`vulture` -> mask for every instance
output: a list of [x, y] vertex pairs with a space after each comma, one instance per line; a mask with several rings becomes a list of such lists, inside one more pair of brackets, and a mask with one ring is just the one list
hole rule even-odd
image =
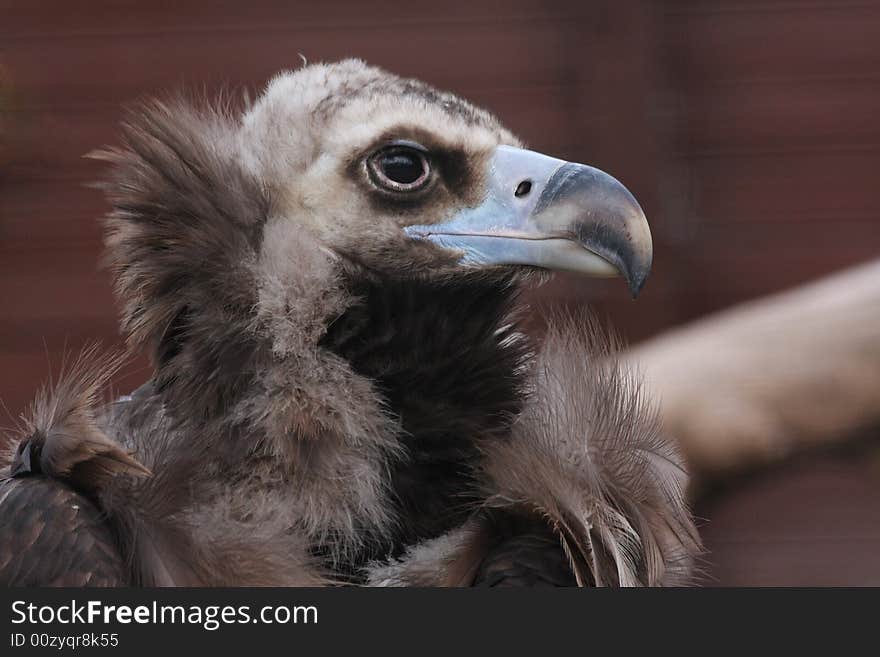
[[106, 403], [102, 394], [124, 357], [87, 348], [56, 382], [40, 392], [0, 465], [0, 580], [6, 585], [69, 586], [613, 586], [686, 584], [700, 546], [684, 497], [685, 472], [635, 374], [618, 360], [589, 317], [549, 318], [546, 338], [537, 343], [525, 335], [519, 291], [563, 269], [591, 276], [622, 275], [634, 296], [644, 283], [652, 261], [651, 235], [641, 207], [621, 183], [597, 169], [530, 151], [490, 113], [414, 79], [404, 79], [356, 60], [310, 65], [276, 76], [254, 102], [196, 102], [183, 97], [146, 101], [132, 110], [123, 126], [123, 145], [91, 154], [108, 164], [106, 247], [129, 349], [147, 351], [153, 364], [150, 380], [131, 394]]

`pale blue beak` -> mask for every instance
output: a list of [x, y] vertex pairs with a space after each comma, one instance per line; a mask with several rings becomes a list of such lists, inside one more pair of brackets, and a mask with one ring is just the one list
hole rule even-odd
[[635, 297], [642, 287], [650, 271], [652, 260], [652, 239], [645, 215], [632, 194], [612, 176], [589, 166], [568, 162], [523, 149], [501, 146], [496, 149], [490, 165], [487, 195], [480, 205], [463, 209], [448, 219], [435, 224], [410, 226], [405, 229], [411, 237], [429, 240], [445, 248], [460, 252], [465, 265], [523, 265], [576, 272], [594, 276], [623, 275]]

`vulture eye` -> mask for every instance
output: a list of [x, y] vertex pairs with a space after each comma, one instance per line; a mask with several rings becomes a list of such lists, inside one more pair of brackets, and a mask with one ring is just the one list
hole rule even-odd
[[389, 190], [399, 192], [407, 192], [419, 190], [427, 184], [430, 174], [430, 168], [425, 150], [417, 144], [397, 143], [382, 149], [369, 158], [368, 167], [372, 179], [375, 184]]

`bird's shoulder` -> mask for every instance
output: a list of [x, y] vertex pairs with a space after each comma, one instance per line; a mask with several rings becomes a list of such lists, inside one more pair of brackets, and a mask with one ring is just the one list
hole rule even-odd
[[7, 476], [0, 480], [0, 586], [121, 586], [127, 583], [125, 566], [112, 531], [99, 510], [87, 497], [59, 481], [43, 477], [12, 478]]

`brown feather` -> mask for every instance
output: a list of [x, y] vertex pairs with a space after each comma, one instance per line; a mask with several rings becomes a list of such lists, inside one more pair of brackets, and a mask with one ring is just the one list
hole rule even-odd
[[679, 456], [661, 432], [657, 416], [640, 392], [636, 375], [619, 365], [610, 342], [590, 317], [553, 321], [529, 378], [532, 390], [508, 440], [485, 443], [481, 482], [485, 502], [466, 524], [438, 539], [420, 544], [395, 561], [370, 566], [369, 581], [375, 585], [440, 585], [454, 574], [467, 573], [466, 584], [494, 581], [498, 585], [534, 585], [539, 581], [560, 583], [558, 564], [567, 560], [575, 583], [582, 586], [684, 585], [689, 582], [692, 562], [702, 549], [684, 498], [686, 478]]
[[663, 437], [656, 413], [643, 397], [634, 374], [622, 369], [590, 319], [552, 322], [536, 365], [533, 394], [513, 429], [512, 441], [492, 444], [487, 448], [485, 465], [487, 505], [494, 508], [534, 509], [534, 513], [546, 517], [552, 526], [558, 526], [569, 554], [590, 565], [592, 579], [598, 584], [625, 585], [686, 584], [692, 559], [700, 550], [699, 541], [684, 499], [685, 471], [672, 445]]
[[0, 476], [0, 587], [21, 586], [127, 586], [131, 583], [114, 535], [99, 511], [89, 499], [57, 481], [39, 477], [19, 479]]

